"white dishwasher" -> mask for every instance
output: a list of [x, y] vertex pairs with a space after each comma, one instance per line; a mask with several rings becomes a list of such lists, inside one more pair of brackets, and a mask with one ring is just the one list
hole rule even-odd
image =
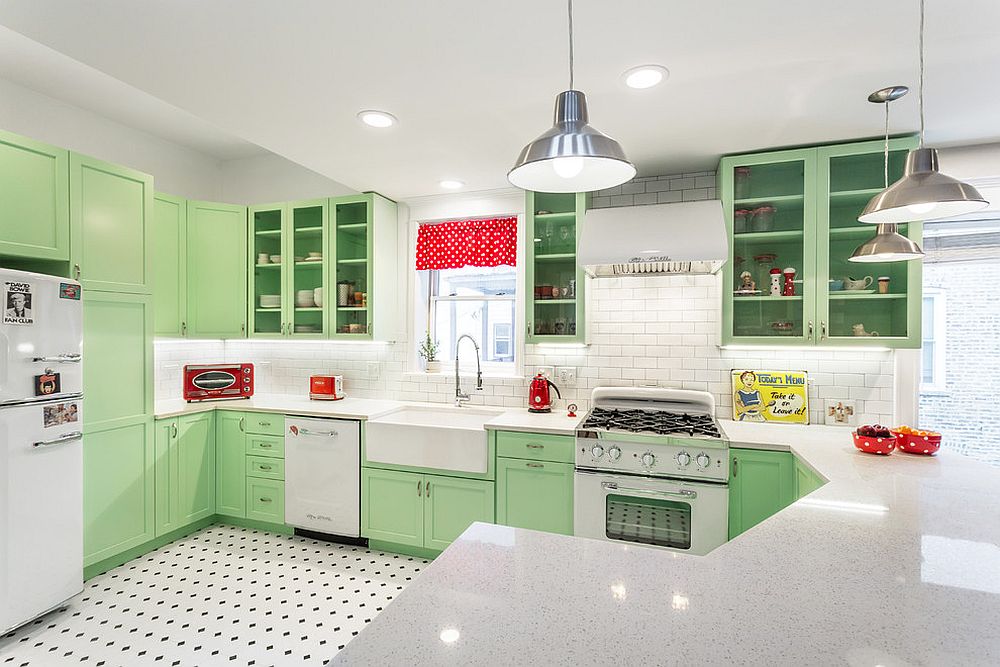
[[285, 522], [293, 526], [322, 533], [356, 538], [360, 537], [360, 423], [356, 421], [297, 417], [285, 418]]

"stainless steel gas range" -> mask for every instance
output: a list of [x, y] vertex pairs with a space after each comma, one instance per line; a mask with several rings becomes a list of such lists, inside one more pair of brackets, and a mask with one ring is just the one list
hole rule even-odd
[[714, 419], [715, 405], [713, 396], [706, 392], [657, 388], [596, 388], [592, 396], [593, 407], [576, 431], [574, 517], [575, 535], [644, 545], [703, 555], [728, 540], [728, 444]]

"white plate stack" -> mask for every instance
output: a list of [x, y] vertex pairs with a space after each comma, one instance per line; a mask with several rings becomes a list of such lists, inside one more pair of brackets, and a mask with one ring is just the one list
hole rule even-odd
[[299, 308], [311, 308], [316, 307], [316, 303], [314, 299], [314, 289], [308, 289], [306, 290], [298, 290], [296, 293], [296, 306]]
[[281, 308], [281, 294], [260, 294], [260, 308]]

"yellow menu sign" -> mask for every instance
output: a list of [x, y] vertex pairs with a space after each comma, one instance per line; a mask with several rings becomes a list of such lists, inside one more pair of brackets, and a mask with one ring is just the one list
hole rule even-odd
[[737, 421], [809, 424], [807, 372], [732, 370], [733, 398], [733, 419]]

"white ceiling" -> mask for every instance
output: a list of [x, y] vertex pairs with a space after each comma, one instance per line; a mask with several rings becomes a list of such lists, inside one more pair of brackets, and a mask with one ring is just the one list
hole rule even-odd
[[[63, 0], [8, 0], [0, 4], [0, 23], [198, 118], [222, 132], [260, 146], [359, 190], [375, 189], [397, 199], [438, 192], [441, 178], [461, 178], [471, 191], [505, 186], [505, 174], [522, 145], [548, 127], [555, 94], [567, 86], [565, 3], [560, 0], [514, 0], [487, 3], [464, 0], [355, 2], [242, 0], [147, 2], [116, 0], [68, 3]], [[712, 168], [721, 154], [772, 147], [876, 136], [881, 132], [882, 110], [866, 102], [868, 92], [888, 84], [916, 85], [917, 0], [849, 0], [793, 3], [786, 0], [667, 2], [655, 0], [576, 0], [577, 87], [588, 93], [593, 125], [618, 139], [643, 175]], [[1000, 66], [1000, 4], [994, 0], [927, 0], [927, 142], [940, 145], [1000, 140], [1000, 86], [994, 85]], [[619, 79], [624, 69], [647, 62], [664, 64], [672, 72], [667, 84], [645, 91], [628, 90]], [[386, 109], [401, 119], [398, 126], [382, 132], [361, 125], [354, 115], [362, 108]], [[917, 128], [916, 97], [913, 93], [894, 106], [894, 132]]]

